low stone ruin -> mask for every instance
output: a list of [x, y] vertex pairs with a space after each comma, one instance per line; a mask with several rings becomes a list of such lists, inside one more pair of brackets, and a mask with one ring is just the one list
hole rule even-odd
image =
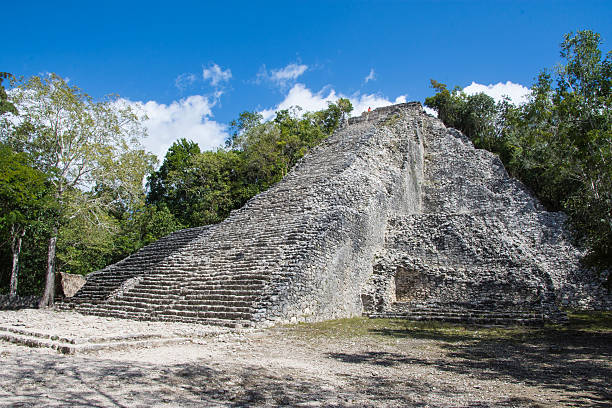
[[581, 252], [571, 244], [564, 226], [564, 214], [547, 212], [522, 184], [509, 177], [497, 156], [475, 148], [465, 136], [424, 112], [419, 103], [406, 103], [378, 109], [355, 118], [301, 160], [282, 181], [252, 199], [220, 224], [176, 232], [141, 250], [122, 261], [89, 275], [86, 283], [73, 298], [61, 306], [90, 314], [138, 319], [195, 322], [233, 326], [266, 326], [274, 323], [323, 320], [363, 314], [484, 323], [563, 321], [560, 306], [579, 308], [609, 308], [612, 303], [597, 274], [580, 266]]

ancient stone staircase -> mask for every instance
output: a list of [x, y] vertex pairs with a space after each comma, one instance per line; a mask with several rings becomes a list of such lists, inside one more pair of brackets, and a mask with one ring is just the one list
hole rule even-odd
[[410, 302], [394, 302], [390, 309], [380, 312], [363, 313], [370, 318], [389, 318], [404, 319], [414, 321], [430, 321], [476, 325], [489, 325], [505, 326], [512, 325], [541, 326], [550, 322], [561, 324], [567, 323], [567, 316], [564, 312], [546, 313], [541, 310], [515, 310], [491, 308], [483, 309], [476, 309], [458, 305], [439, 305], [435, 304], [423, 305], [416, 305]]
[[121, 288], [121, 286], [131, 279], [140, 276], [144, 270], [152, 269], [173, 255], [179, 252], [195, 239], [205, 233], [209, 227], [201, 227], [182, 230], [171, 234], [141, 249], [132, 255], [117, 263], [87, 276], [87, 285], [80, 289], [70, 301], [69, 305], [79, 305], [96, 304], [100, 301], [106, 299]]

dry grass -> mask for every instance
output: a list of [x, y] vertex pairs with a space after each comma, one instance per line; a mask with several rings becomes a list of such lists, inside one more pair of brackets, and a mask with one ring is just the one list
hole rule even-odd
[[347, 339], [366, 336], [377, 338], [381, 340], [400, 337], [406, 337], [425, 338], [448, 341], [491, 340], [521, 342], [541, 340], [545, 338], [561, 340], [568, 340], [576, 337], [601, 334], [606, 335], [612, 334], [612, 312], [581, 312], [568, 312], [569, 324], [565, 325], [546, 325], [542, 327], [519, 326], [499, 327], [476, 326], [437, 322], [419, 322], [400, 319], [372, 319], [361, 317], [339, 319], [316, 323], [302, 323], [284, 326], [282, 331], [304, 338], [312, 338], [323, 337], [333, 339]]

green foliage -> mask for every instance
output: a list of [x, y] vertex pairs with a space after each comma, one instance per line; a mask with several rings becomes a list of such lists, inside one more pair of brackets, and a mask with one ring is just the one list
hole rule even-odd
[[23, 237], [30, 239], [34, 233], [44, 227], [44, 219], [52, 210], [52, 203], [46, 175], [31, 166], [31, 158], [24, 152], [17, 153], [7, 146], [0, 143], [0, 244], [6, 251], [7, 266], [0, 270], [0, 283], [9, 282], [10, 276], [14, 274], [12, 291], [22, 286], [17, 284], [23, 281], [23, 277], [28, 278], [32, 271], [22, 268], [19, 275], [19, 261], [14, 270], [12, 262], [7, 261], [15, 256], [19, 259], [21, 254]]
[[555, 75], [545, 71], [539, 74], [532, 90], [530, 102], [516, 108], [506, 101], [496, 105], [484, 95], [467, 96], [456, 89], [451, 94], [444, 84], [431, 81], [437, 94], [426, 99], [426, 105], [436, 109], [446, 125], [456, 127], [472, 139], [477, 147], [485, 148], [499, 154], [510, 173], [528, 185], [549, 209], [566, 211], [577, 240], [587, 248], [589, 253], [585, 260], [603, 269], [612, 267], [612, 117], [610, 112], [611, 100], [612, 51], [602, 56], [600, 35], [587, 30], [565, 35], [560, 54], [566, 62], [557, 67]]
[[[81, 274], [86, 274], [105, 266], [108, 256], [113, 250], [113, 236], [119, 232], [117, 222], [108, 212], [102, 209], [96, 208], [89, 211], [96, 211], [95, 213], [78, 211], [71, 208], [71, 214], [62, 222], [62, 226], [59, 231], [56, 267], [57, 271]], [[79, 203], [89, 200], [85, 197], [71, 197], [71, 203]], [[86, 194], [74, 189], [73, 194], [79, 196]]]
[[173, 184], [178, 178], [179, 180], [189, 172], [190, 165], [192, 158], [201, 153], [199, 146], [194, 142], [182, 138], [175, 142], [168, 150], [164, 160], [159, 170], [151, 173], [148, 178], [148, 186], [149, 192], [147, 198], [149, 202], [169, 201], [170, 199], [174, 201], [184, 201], [184, 198], [178, 193], [181, 189]]
[[[55, 261], [57, 256], [57, 267], [67, 272], [86, 273], [103, 266], [114, 250], [113, 237], [119, 230], [117, 214], [132, 212], [144, 204], [143, 177], [154, 168], [155, 156], [142, 151], [137, 139], [145, 134], [139, 119], [131, 109], [120, 104], [114, 96], [98, 103], [77, 87], [68, 85], [65, 80], [54, 74], [42, 77], [35, 76], [25, 80], [15, 81], [10, 95], [11, 103], [18, 107], [18, 114], [12, 109], [13, 119], [1, 121], [1, 142], [20, 154], [27, 155], [30, 161], [28, 165], [44, 176], [50, 191], [51, 202], [44, 214], [45, 228], [37, 231], [48, 241], [48, 260], [45, 292], [41, 305], [51, 304], [56, 268]], [[20, 206], [27, 202], [23, 199], [19, 199]], [[38, 243], [40, 236], [31, 238]]]
[[44, 208], [49, 206], [48, 187], [46, 174], [39, 171], [31, 166], [31, 160], [25, 152], [16, 153], [9, 147], [0, 143], [0, 227], [5, 229], [16, 223], [26, 225], [35, 222]]
[[105, 259], [104, 266], [118, 261], [133, 253], [139, 249], [175, 231], [185, 228], [174, 216], [164, 204], [158, 206], [154, 205], [145, 205], [133, 212], [125, 212], [115, 215], [118, 225], [118, 231], [113, 235], [112, 251], [105, 255]]

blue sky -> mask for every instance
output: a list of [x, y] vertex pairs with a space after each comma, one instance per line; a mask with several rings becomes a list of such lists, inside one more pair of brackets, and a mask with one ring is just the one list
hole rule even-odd
[[115, 1], [95, 2], [7, 2], [2, 6], [3, 36], [0, 70], [26, 76], [54, 71], [96, 98], [112, 93], [118, 94], [149, 114], [149, 136], [144, 145], [159, 155], [177, 138], [186, 137], [198, 141], [203, 148], [211, 148], [221, 143], [226, 131], [226, 124], [244, 110], [255, 110], [270, 114], [274, 109], [296, 103], [315, 109], [328, 100], [343, 96], [350, 97], [359, 109], [406, 100], [422, 101], [431, 94], [429, 78], [464, 88], [473, 82], [484, 85], [500, 84], [496, 91], [521, 94], [520, 85], [529, 87], [539, 71], [560, 62], [559, 45], [564, 33], [589, 28], [602, 34], [606, 52], [612, 40], [612, 1], [490, 1], [402, 1], [158, 2]]

